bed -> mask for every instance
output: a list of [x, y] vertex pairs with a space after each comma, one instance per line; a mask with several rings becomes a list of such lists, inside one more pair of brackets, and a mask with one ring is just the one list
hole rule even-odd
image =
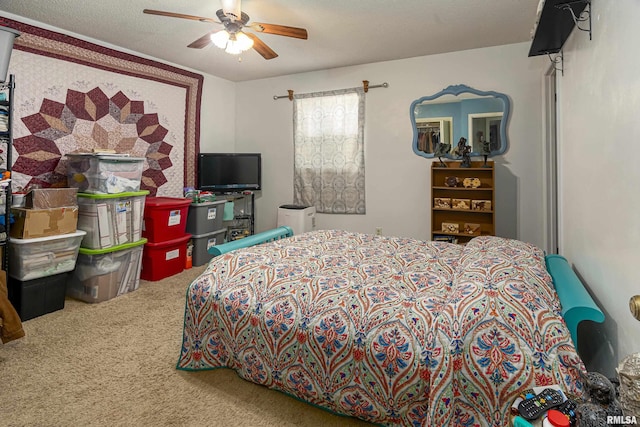
[[[177, 369], [200, 370], [230, 367], [246, 380], [278, 390], [326, 410], [383, 425], [452, 425], [509, 426], [511, 405], [521, 391], [538, 386], [556, 384], [573, 397], [583, 394], [581, 375], [585, 369], [574, 344], [577, 323], [586, 318], [600, 322], [604, 318], [562, 257], [546, 257], [540, 249], [524, 242], [490, 236], [476, 237], [464, 246], [447, 243], [369, 235], [337, 230], [322, 230], [289, 237], [291, 231], [285, 228], [254, 237], [240, 245], [233, 242], [211, 249], [217, 255], [187, 289], [182, 347]], [[557, 281], [562, 279], [565, 300], [561, 306]]]

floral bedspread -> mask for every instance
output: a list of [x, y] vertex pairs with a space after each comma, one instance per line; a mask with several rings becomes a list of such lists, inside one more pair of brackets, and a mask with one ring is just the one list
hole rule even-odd
[[510, 406], [520, 392], [532, 387], [558, 383], [569, 394], [582, 395], [581, 372], [585, 372], [560, 313], [560, 307], [540, 249], [519, 241], [493, 237], [477, 237], [463, 247], [455, 244], [369, 235], [333, 230], [322, 230], [240, 250], [214, 258], [205, 271], [188, 287], [181, 354], [177, 365], [178, 369], [193, 370], [230, 367], [245, 379], [281, 391], [334, 412], [385, 425], [430, 426], [509, 426]]

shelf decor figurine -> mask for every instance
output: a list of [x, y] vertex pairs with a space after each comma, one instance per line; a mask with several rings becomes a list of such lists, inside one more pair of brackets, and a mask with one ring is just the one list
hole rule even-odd
[[435, 149], [434, 156], [438, 157], [438, 159], [440, 162], [440, 167], [447, 167], [447, 165], [442, 161], [441, 157], [449, 153], [450, 147], [451, 149], [451, 144], [447, 143], [438, 142], [436, 145]]
[[472, 210], [483, 211], [491, 211], [491, 200], [472, 200], [471, 203], [471, 208]]
[[483, 155], [484, 159], [484, 163], [482, 167], [487, 168], [492, 167], [487, 164], [487, 158], [491, 153], [490, 145], [490, 141], [486, 141], [484, 138], [484, 135], [480, 135], [481, 151], [482, 156]]
[[442, 232], [449, 233], [459, 233], [459, 224], [455, 223], [442, 222], [441, 228]]
[[463, 187], [466, 188], [478, 188], [481, 186], [481, 182], [479, 178], [475, 177], [467, 177], [463, 179]]
[[460, 179], [458, 177], [452, 176], [446, 176], [445, 179], [444, 183], [446, 187], [458, 187], [460, 183]]
[[470, 157], [471, 147], [466, 144], [467, 138], [461, 137], [459, 141], [455, 150], [456, 154], [461, 157], [462, 160], [460, 166], [462, 168], [468, 168], [471, 166], [471, 162]]

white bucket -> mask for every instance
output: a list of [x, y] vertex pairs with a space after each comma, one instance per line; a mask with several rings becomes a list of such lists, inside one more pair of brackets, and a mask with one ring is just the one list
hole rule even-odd
[[10, 59], [13, 47], [14, 39], [20, 35], [19, 31], [6, 27], [0, 26], [0, 82], [6, 81], [7, 73]]

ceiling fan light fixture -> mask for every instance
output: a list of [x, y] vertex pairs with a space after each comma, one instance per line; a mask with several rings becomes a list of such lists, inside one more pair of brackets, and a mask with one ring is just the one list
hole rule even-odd
[[225, 53], [226, 52], [230, 54], [237, 55], [250, 48], [250, 46], [247, 47], [247, 44], [242, 42], [238, 40], [238, 34], [231, 34], [229, 40], [225, 49]]
[[238, 32], [235, 36], [238, 47], [243, 51], [245, 51], [253, 47], [254, 41], [253, 39], [249, 38], [246, 34], [242, 32]]
[[222, 30], [210, 35], [211, 41], [218, 47], [225, 50], [229, 54], [237, 55], [253, 47], [254, 41], [243, 32], [231, 33], [225, 30]]
[[230, 34], [225, 30], [222, 30], [215, 33], [211, 34], [211, 41], [218, 47], [222, 49], [225, 49], [227, 45], [230, 38]]
[[231, 41], [230, 41], [227, 46], [225, 50], [225, 52], [233, 55], [238, 55], [243, 52], [242, 51], [235, 42]]

